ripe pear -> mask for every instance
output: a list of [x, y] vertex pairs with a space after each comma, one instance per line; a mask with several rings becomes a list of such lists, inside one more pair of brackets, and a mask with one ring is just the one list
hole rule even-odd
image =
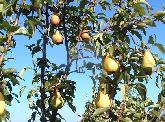
[[0, 65], [1, 65], [4, 59], [4, 54], [0, 55]]
[[55, 92], [54, 96], [52, 97], [51, 104], [55, 109], [59, 109], [63, 107], [64, 103], [64, 101], [60, 93], [61, 92], [56, 91], [58, 92]]
[[58, 15], [57, 14], [53, 14], [51, 18], [51, 23], [52, 25], [56, 25], [56, 26], [60, 24], [60, 19]]
[[151, 75], [154, 69], [155, 63], [155, 61], [150, 51], [148, 50], [147, 49], [144, 53], [143, 59], [142, 62], [142, 67], [147, 75]]
[[52, 37], [52, 41], [56, 44], [59, 44], [63, 42], [63, 37], [60, 32], [60, 31], [57, 30], [53, 35]]
[[110, 107], [111, 106], [111, 102], [109, 98], [108, 94], [104, 94], [103, 92], [99, 91], [98, 98], [97, 96], [96, 103], [96, 107], [99, 108], [103, 108]]
[[102, 63], [103, 69], [107, 72], [116, 72], [118, 70], [119, 66], [118, 62], [108, 56], [107, 55], [103, 61], [103, 65]]
[[89, 41], [90, 37], [89, 32], [89, 30], [85, 30], [81, 33], [80, 37], [81, 37], [83, 41]]
[[4, 97], [2, 93], [0, 91], [0, 115], [2, 115], [4, 113], [6, 106], [4, 99]]

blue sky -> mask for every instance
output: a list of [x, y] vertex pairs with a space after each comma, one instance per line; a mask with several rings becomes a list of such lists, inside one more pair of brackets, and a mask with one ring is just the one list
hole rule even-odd
[[[75, 104], [77, 108], [77, 112], [73, 113], [70, 108], [66, 105], [59, 111], [64, 118], [65, 118], [67, 122], [75, 122], [81, 119], [77, 116], [80, 114], [81, 116], [84, 111], [85, 107], [84, 108], [85, 102], [86, 102], [91, 98], [92, 92], [92, 82], [90, 78], [89, 78], [87, 74], [73, 74], [69, 76], [69, 79], [76, 81], [77, 90], [76, 91], [76, 95], [74, 100], [74, 104]], [[30, 40], [26, 37], [22, 36], [16, 36], [14, 37], [17, 41], [17, 45], [15, 49], [12, 49], [12, 52], [8, 54], [8, 57], [12, 57], [16, 59], [9, 61], [6, 67], [16, 67], [16, 68], [19, 72], [23, 67], [32, 66], [31, 56], [29, 50], [24, 46], [30, 43], [34, 43], [37, 38], [37, 36]], [[11, 122], [26, 122], [30, 118], [31, 112], [28, 108], [28, 102], [26, 98], [26, 93], [30, 90], [31, 86], [31, 82], [33, 77], [33, 73], [34, 72], [30, 71], [25, 74], [25, 81], [21, 81], [21, 85], [23, 85], [27, 86], [27, 88], [24, 93], [24, 94], [20, 99], [19, 97], [20, 103], [18, 103], [14, 100], [11, 104], [13, 105], [7, 108], [10, 112], [11, 116]], [[61, 51], [64, 49], [64, 45], [61, 45], [57, 46], [52, 47], [54, 48], [49, 47], [47, 53], [48, 51], [48, 55], [49, 59], [53, 62], [55, 62], [58, 64], [65, 63], [66, 59], [66, 55], [64, 51]], [[158, 27], [156, 28], [152, 28], [148, 29], [148, 35], [156, 34], [157, 36], [157, 41], [162, 43], [165, 47], [165, 25], [158, 23]], [[148, 82], [152, 82], [148, 85], [148, 96], [151, 96], [153, 100], [157, 100], [157, 94], [155, 93], [158, 93], [159, 89], [155, 87], [154, 84], [155, 79], [153, 78]], [[163, 3], [165, 6], [165, 1], [163, 0], [155, 0], [149, 1], [149, 2], [152, 7], [156, 10], [162, 10], [163, 6]], [[18, 93], [20, 86], [13, 87], [15, 92]], [[157, 49], [154, 48], [153, 51], [159, 53]], [[163, 54], [159, 54], [160, 57], [165, 58]], [[147, 36], [143, 39], [147, 41]]]

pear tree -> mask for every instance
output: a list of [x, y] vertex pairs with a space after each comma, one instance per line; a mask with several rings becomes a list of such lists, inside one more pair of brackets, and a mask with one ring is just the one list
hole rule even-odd
[[[29, 91], [27, 97], [32, 114], [28, 121], [37, 121], [38, 117], [40, 122], [55, 122], [62, 121], [64, 118], [60, 115], [59, 111], [64, 105], [68, 105], [74, 113], [77, 107], [73, 104], [76, 89], [81, 89], [76, 87], [76, 82], [69, 79], [70, 75], [75, 73], [86, 74], [90, 77], [94, 85], [90, 87], [93, 91], [92, 99], [86, 103], [86, 109], [82, 117], [82, 122], [119, 121], [127, 122], [135, 121], [139, 122], [148, 121], [163, 121], [164, 117], [163, 113], [165, 100], [164, 95], [165, 88], [164, 83], [165, 60], [160, 56], [165, 54], [164, 44], [156, 40], [158, 35], [147, 35], [150, 28], [157, 27], [157, 22], [165, 24], [165, 9], [158, 10], [154, 11], [153, 8], [147, 0], [59, 0], [0, 0], [0, 77], [0, 120], [6, 121], [10, 120], [10, 114], [6, 109], [6, 105], [10, 105], [14, 98], [18, 100], [18, 94], [13, 92], [16, 85], [21, 85], [18, 81], [24, 80], [23, 73], [30, 68], [25, 68], [19, 72], [15, 69], [15, 65], [11, 68], [5, 68], [8, 61], [13, 58], [7, 57], [8, 53], [16, 48], [17, 42], [15, 36], [25, 36], [31, 39], [36, 39], [33, 44], [29, 43], [26, 47], [31, 55], [33, 65], [31, 69], [33, 72], [33, 79], [30, 84], [32, 87]], [[51, 54], [47, 48], [63, 47], [65, 48], [60, 52], [54, 52], [61, 54], [66, 53], [66, 59], [65, 63], [57, 64], [49, 59], [48, 54]], [[147, 84], [151, 84], [160, 89], [156, 104], [147, 94]], [[156, 82], [148, 82], [152, 78], [156, 78]], [[22, 95], [24, 89], [20, 89], [19, 96]], [[157, 48], [162, 55], [156, 54]]]

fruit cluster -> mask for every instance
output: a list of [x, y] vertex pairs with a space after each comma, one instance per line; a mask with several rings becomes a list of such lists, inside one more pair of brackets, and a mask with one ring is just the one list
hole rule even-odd
[[[64, 38], [59, 30], [55, 30], [57, 31], [52, 35], [52, 39], [53, 43], [58, 44], [64, 43], [63, 42]], [[54, 13], [52, 16], [50, 21], [52, 25], [57, 26], [59, 26], [61, 22], [59, 17], [57, 13]], [[81, 35], [79, 35], [81, 39], [85, 42], [89, 41], [90, 37], [89, 32], [89, 30], [84, 30], [79, 34]]]
[[[142, 62], [142, 66], [141, 66], [146, 76], [147, 75], [151, 75], [154, 70], [155, 65], [155, 61], [153, 56], [150, 51], [151, 50], [146, 50], [143, 55]], [[104, 70], [108, 73], [113, 73], [117, 72], [120, 68], [120, 66], [119, 62], [114, 59], [108, 55], [103, 59], [103, 61], [102, 65], [103, 69]], [[112, 105], [112, 102], [109, 97], [108, 94], [104, 93], [100, 90], [98, 96], [96, 100], [96, 107], [100, 108], [109, 107]]]
[[[154, 69], [155, 63], [154, 57], [152, 55], [149, 50], [146, 50], [144, 53], [142, 61], [142, 68], [144, 71], [146, 75], [151, 75]], [[108, 73], [114, 73], [120, 70], [120, 66], [119, 62], [112, 57], [113, 56], [108, 55], [107, 54], [103, 60], [102, 65], [103, 70], [107, 72]], [[98, 95], [98, 97], [96, 99], [96, 105], [98, 108], [102, 108], [109, 107], [112, 105], [112, 100], [110, 100], [110, 98], [108, 94], [103, 92], [104, 91], [99, 90]], [[64, 101], [62, 97], [61, 96], [60, 92], [56, 91], [55, 90], [54, 96], [52, 98], [51, 103], [53, 107], [57, 109], [61, 108], [64, 104]], [[55, 30], [57, 31], [52, 35], [52, 39], [53, 43], [58, 44], [64, 43], [63, 42], [64, 38], [59, 30]], [[61, 23], [60, 19], [57, 13], [54, 13], [52, 16], [50, 21], [52, 25], [57, 26], [59, 26]], [[84, 31], [80, 32], [79, 36], [84, 42], [88, 42], [90, 38], [89, 31], [91, 30], [82, 30]]]

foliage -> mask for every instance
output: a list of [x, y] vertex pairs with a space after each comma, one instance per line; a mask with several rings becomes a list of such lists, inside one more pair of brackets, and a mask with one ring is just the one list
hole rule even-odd
[[[152, 8], [146, 0], [114, 0], [110, 1], [102, 0], [97, 1], [95, 0], [87, 1], [89, 0], [60, 0], [56, 1], [48, 0], [31, 0], [26, 2], [25, 0], [0, 0], [0, 50], [1, 54], [0, 59], [0, 70], [1, 74], [0, 81], [0, 92], [4, 93], [6, 104], [10, 105], [13, 98], [18, 98], [18, 94], [12, 93], [13, 86], [19, 84], [18, 78], [23, 79], [23, 75], [27, 68], [24, 69], [19, 73], [13, 68], [4, 69], [9, 58], [5, 58], [7, 54], [16, 44], [15, 35], [21, 35], [28, 36], [30, 39], [36, 35], [38, 39], [32, 44], [26, 45], [32, 56], [34, 76], [32, 83], [33, 87], [29, 92], [27, 97], [29, 102], [29, 108], [33, 111], [29, 122], [34, 121], [39, 114], [41, 122], [49, 121], [60, 121], [64, 118], [58, 113], [58, 109], [53, 108], [50, 103], [53, 96], [56, 90], [58, 90], [65, 101], [74, 113], [77, 108], [73, 105], [74, 93], [76, 89], [75, 82], [67, 78], [72, 73], [86, 73], [86, 70], [90, 71], [92, 75], [90, 75], [93, 82], [93, 91], [92, 102], [89, 101], [86, 105], [86, 109], [82, 119], [82, 121], [132, 121], [155, 121], [159, 119], [163, 119], [164, 105], [164, 76], [165, 64], [164, 59], [159, 58], [157, 54], [152, 53], [156, 62], [156, 66], [151, 76], [145, 74], [142, 65], [143, 53], [150, 47], [157, 47], [161, 53], [165, 54], [165, 50], [164, 46], [156, 41], [156, 35], [149, 35], [148, 40], [144, 40], [144, 36], [147, 36], [147, 28], [155, 27], [158, 21], [165, 23], [165, 10], [163, 10], [153, 13]], [[67, 60], [65, 64], [58, 65], [50, 61], [47, 57], [47, 46], [51, 46], [54, 48], [62, 44], [54, 44], [51, 38], [57, 30], [61, 32], [63, 36]], [[95, 104], [95, 100], [101, 87], [104, 91], [109, 94], [109, 98], [113, 101], [113, 105], [109, 108], [96, 108]], [[160, 92], [157, 103], [154, 103], [147, 95], [147, 89], [146, 84], [150, 83], [149, 80], [155, 76], [156, 77], [155, 86], [160, 86]], [[119, 62], [119, 68], [117, 72], [109, 73], [105, 72], [102, 68], [102, 61], [106, 55], [108, 55]], [[60, 25], [52, 25], [50, 21], [51, 17], [54, 13], [57, 13], [60, 19]], [[84, 41], [81, 35], [84, 31], [88, 33], [89, 40]], [[118, 100], [115, 95], [121, 91], [122, 100]], [[9, 119], [9, 113], [7, 112], [2, 118]], [[22, 94], [23, 86], [19, 93]], [[70, 67], [74, 65], [75, 69]], [[89, 59], [95, 59], [92, 61]]]

